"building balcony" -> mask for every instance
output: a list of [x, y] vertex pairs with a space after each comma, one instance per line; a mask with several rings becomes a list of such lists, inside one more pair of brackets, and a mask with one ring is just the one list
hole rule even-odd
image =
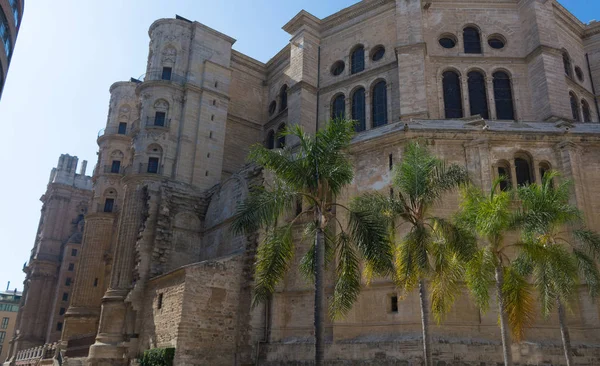
[[125, 174], [150, 174], [163, 175], [163, 170], [164, 170], [162, 165], [154, 164], [155, 163], [143, 164], [141, 163], [136, 166], [129, 166], [125, 168]]
[[127, 136], [128, 134], [127, 124], [122, 124], [118, 126], [112, 126], [101, 129], [98, 133], [98, 138], [108, 135], [118, 135]]
[[117, 174], [121, 175], [125, 174], [125, 168], [119, 165], [104, 165], [102, 171], [106, 174]]
[[170, 83], [180, 85], [184, 85], [188, 79], [185, 76], [174, 73], [170, 67], [165, 67], [158, 69], [152, 69], [138, 78], [138, 80], [145, 82], [159, 82]]
[[171, 119], [169, 119], [158, 117], [147, 117], [146, 122], [146, 127], [149, 128], [159, 128], [168, 129], [170, 125]]
[[96, 207], [96, 212], [101, 213], [114, 213], [118, 212], [120, 208], [116, 203], [112, 202], [113, 203], [107, 202], [103, 202], [105, 203], [98, 203]]

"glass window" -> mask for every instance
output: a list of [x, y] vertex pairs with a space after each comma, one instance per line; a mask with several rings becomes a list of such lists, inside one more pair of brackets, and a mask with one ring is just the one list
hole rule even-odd
[[582, 100], [581, 105], [582, 105], [583, 121], [586, 122], [592, 122], [591, 117], [591, 113], [589, 105], [586, 100]]
[[391, 300], [391, 312], [397, 313], [398, 311], [398, 297], [396, 296], [392, 296], [390, 300]]
[[162, 72], [161, 79], [164, 80], [171, 80], [172, 70], [172, 68], [170, 67], [163, 67]]
[[63, 293], [62, 300], [63, 301], [67, 301], [68, 299], [68, 293], [64, 292], [66, 293]]
[[112, 198], [106, 198], [105, 201], [103, 212], [108, 213], [113, 212], [114, 206], [114, 199]]
[[74, 268], [75, 264], [73, 263], [69, 263], [68, 267], [68, 271], [74, 271]]
[[505, 41], [504, 40], [501, 36], [497, 35], [493, 35], [488, 38], [488, 43], [490, 47], [496, 49], [500, 49], [504, 48], [505, 45]]
[[500, 120], [514, 120], [514, 109], [511, 82], [509, 76], [504, 72], [495, 72], [493, 75], [493, 81], [494, 95], [497, 117]]
[[271, 116], [275, 113], [276, 109], [276, 102], [274, 101], [272, 101], [269, 106], [269, 116]]
[[155, 118], [154, 125], [157, 126], [161, 126], [161, 127], [165, 126], [166, 114], [165, 112], [155, 112]]
[[470, 112], [471, 116], [480, 115], [484, 119], [489, 119], [487, 96], [486, 90], [485, 79], [482, 73], [474, 71], [468, 73], [468, 86], [469, 92]]
[[58, 322], [56, 327], [56, 331], [62, 331], [63, 325], [63, 323], [62, 322]]
[[360, 72], [364, 70], [364, 46], [360, 46], [355, 49], [354, 50], [351, 55], [351, 74], [354, 74]]
[[579, 81], [582, 82], [584, 81], [584, 75], [582, 69], [580, 67], [576, 66], [575, 69], [575, 73]]
[[378, 61], [382, 59], [385, 54], [385, 48], [382, 46], [377, 46], [373, 52], [372, 56], [372, 60], [374, 61]]
[[111, 166], [111, 173], [120, 173], [120, 166], [121, 162], [117, 160], [113, 160]]
[[500, 181], [499, 185], [502, 191], [506, 191], [510, 189], [511, 185], [510, 167], [506, 164], [503, 164], [498, 166], [498, 177], [500, 178], [504, 178]]
[[450, 49], [455, 47], [456, 45], [456, 40], [452, 37], [446, 36], [441, 38], [440, 38], [438, 42], [443, 48]]
[[96, 287], [98, 286], [98, 278], [95, 278], [94, 281], [93, 286]]
[[357, 121], [356, 130], [358, 132], [366, 130], [366, 123], [365, 100], [365, 88], [359, 88], [353, 93], [352, 98], [352, 119]]
[[280, 91], [280, 111], [282, 111], [286, 109], [287, 107], [287, 89], [288, 89], [287, 85], [283, 85]]
[[77, 249], [72, 249], [71, 252], [71, 256], [77, 256], [77, 251], [78, 253]]
[[274, 147], [275, 142], [274, 135], [274, 131], [272, 130], [270, 130], [267, 136], [266, 147], [269, 149], [273, 149]]
[[66, 311], [67, 310], [63, 307], [61, 307], [59, 311], [59, 315], [64, 315]]
[[387, 89], [385, 81], [380, 81], [373, 87], [372, 96], [372, 109], [373, 127], [381, 126], [387, 124]]
[[446, 71], [443, 75], [443, 90], [445, 110], [445, 118], [449, 119], [454, 118], [463, 118], [462, 98], [459, 75], [455, 72], [451, 71]]
[[573, 121], [580, 122], [579, 104], [578, 99], [575, 95], [573, 92], [569, 93]]
[[279, 126], [277, 133], [277, 148], [284, 148], [285, 146], [285, 135], [281, 135], [284, 133], [285, 129], [285, 124], [283, 124]]
[[72, 280], [69, 276], [67, 279], [66, 277], [65, 286], [70, 286], [72, 282]]
[[563, 63], [565, 74], [568, 76], [572, 76], [572, 70], [570, 57], [568, 53], [567, 52], [563, 52]]
[[148, 160], [147, 173], [151, 173], [155, 174], [158, 173], [159, 163], [159, 158], [155, 157], [150, 157]]
[[2, 320], [2, 324], [1, 322], [0, 327], [2, 329], [7, 329], [8, 327], [9, 322], [9, 318], [8, 317], [4, 317]]
[[4, 331], [0, 331], [0, 343], [3, 343], [6, 336], [6, 332]]
[[532, 182], [531, 175], [530, 165], [528, 161], [522, 158], [515, 158], [515, 166], [517, 182], [517, 185], [521, 186], [530, 184]]
[[331, 69], [331, 73], [335, 76], [339, 76], [343, 72], [345, 68], [345, 64], [342, 60], [335, 62]]
[[127, 128], [127, 123], [125, 122], [120, 122], [118, 128], [118, 134], [122, 134], [122, 135], [126, 134]]
[[466, 27], [463, 31], [464, 53], [471, 54], [482, 54], [480, 34], [477, 28], [471, 27]]
[[331, 117], [332, 119], [341, 118], [341, 119], [345, 118], [345, 95], [341, 94], [337, 96], [333, 100], [332, 104], [331, 113]]

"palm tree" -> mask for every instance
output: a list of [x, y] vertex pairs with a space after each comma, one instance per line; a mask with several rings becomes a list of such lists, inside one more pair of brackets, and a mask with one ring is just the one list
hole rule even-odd
[[394, 242], [394, 235], [399, 226], [407, 223], [410, 227], [409, 232], [394, 245], [395, 261], [394, 279], [400, 290], [407, 292], [418, 286], [421, 311], [424, 361], [426, 366], [431, 366], [431, 342], [429, 328], [429, 291], [427, 280], [430, 281], [432, 308], [434, 315], [439, 322], [452, 305], [459, 292], [459, 284], [462, 277], [462, 264], [472, 253], [476, 247], [474, 238], [447, 220], [432, 215], [431, 211], [444, 194], [467, 182], [468, 176], [465, 169], [454, 164], [447, 166], [444, 161], [431, 154], [427, 148], [418, 142], [410, 142], [405, 148], [402, 161], [394, 168], [393, 188], [397, 191], [389, 196], [378, 193], [367, 193], [355, 198], [351, 207], [366, 209], [383, 217], [391, 237], [390, 242]]
[[[359, 293], [361, 286], [360, 260], [364, 259], [377, 274], [384, 275], [389, 274], [393, 257], [383, 220], [374, 213], [358, 209], [350, 209], [335, 202], [336, 197], [353, 179], [353, 168], [346, 153], [354, 132], [354, 122], [339, 119], [330, 121], [325, 128], [310, 136], [299, 126], [292, 127], [283, 133], [296, 139], [298, 143], [294, 149], [289, 148], [270, 150], [260, 145], [253, 146], [248, 158], [274, 175], [270, 186], [253, 189], [246, 200], [238, 208], [237, 215], [232, 225], [235, 232], [253, 233], [264, 229], [264, 240], [259, 244], [256, 255], [253, 305], [267, 301], [287, 271], [295, 250], [295, 238], [291, 230], [301, 225], [304, 229], [304, 239], [312, 240], [312, 245], [301, 261], [301, 272], [314, 279], [315, 293], [314, 324], [316, 365], [324, 365], [324, 320], [325, 316], [324, 273], [326, 266], [335, 261], [335, 283], [329, 311], [333, 317], [341, 316], [350, 310]], [[286, 213], [294, 212], [298, 199], [303, 205], [303, 210], [297, 210], [292, 220], [281, 220]], [[343, 225], [336, 215], [336, 211], [346, 210], [348, 216], [347, 225]]]
[[471, 185], [466, 187], [462, 191], [461, 209], [456, 219], [461, 227], [468, 228], [478, 235], [482, 245], [467, 265], [466, 276], [466, 282], [479, 308], [485, 312], [489, 307], [489, 285], [495, 282], [498, 309], [504, 360], [506, 366], [512, 366], [511, 335], [518, 341], [524, 336], [524, 330], [534, 319], [534, 301], [532, 288], [527, 282], [524, 276], [511, 264], [510, 255], [522, 247], [517, 243], [507, 243], [506, 235], [510, 230], [514, 219], [512, 192], [502, 190], [497, 192], [499, 183], [506, 178], [502, 177], [495, 181], [490, 192], [486, 194], [482, 190]]
[[518, 196], [522, 203], [522, 210], [517, 217], [516, 223], [523, 228], [524, 249], [518, 260], [522, 273], [533, 277], [534, 283], [539, 293], [542, 315], [547, 318], [556, 305], [557, 308], [564, 352], [568, 366], [573, 365], [569, 331], [566, 322], [566, 313], [565, 309], [576, 294], [579, 276], [588, 286], [590, 294], [594, 298], [600, 291], [600, 273], [596, 261], [600, 259], [600, 235], [582, 227], [582, 214], [577, 208], [569, 203], [571, 181], [567, 181], [554, 185], [554, 179], [559, 175], [555, 170], [544, 173], [541, 184], [533, 184], [518, 188]]

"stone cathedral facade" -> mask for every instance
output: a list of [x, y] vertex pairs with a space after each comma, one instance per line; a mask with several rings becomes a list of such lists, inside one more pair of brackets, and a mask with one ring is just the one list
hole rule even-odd
[[[276, 134], [287, 125], [300, 124], [311, 133], [339, 114], [359, 121], [351, 152], [357, 172], [353, 185], [339, 198], [342, 202], [363, 191], [390, 189], [390, 167], [401, 159], [405, 141], [422, 138], [439, 157], [466, 166], [475, 185], [488, 189], [499, 174], [508, 175], [513, 186], [539, 180], [545, 170], [556, 169], [574, 182], [572, 197], [592, 229], [600, 230], [600, 111], [600, 22], [583, 24], [555, 0], [364, 0], [322, 20], [302, 10], [282, 28], [291, 35], [289, 44], [265, 64], [232, 49], [234, 39], [204, 25], [180, 17], [156, 20], [149, 28], [150, 43], [145, 77], [112, 84], [107, 124], [98, 136], [98, 161], [91, 178], [74, 174], [74, 157], [62, 156], [57, 169], [63, 178], [50, 181], [34, 250], [26, 269], [25, 295], [8, 365], [29, 365], [49, 357], [69, 365], [129, 365], [145, 350], [157, 347], [175, 347], [175, 365], [299, 365], [312, 359], [312, 290], [293, 267], [268, 304], [251, 308], [252, 266], [260, 234], [236, 237], [229, 228], [236, 207], [251, 187], [264, 184], [262, 171], [244, 164], [250, 145], [260, 143], [275, 149], [295, 144]], [[327, 323], [327, 358], [333, 364], [418, 365], [421, 357], [418, 297], [412, 294], [400, 300], [392, 282], [382, 278], [366, 288], [346, 319]], [[435, 364], [493, 365], [502, 360], [496, 312], [480, 313], [465, 292], [444, 323], [432, 326]], [[568, 317], [578, 365], [600, 365], [600, 307], [587, 296], [584, 285]], [[540, 319], [527, 334], [527, 341], [513, 346], [516, 364], [562, 364], [563, 358], [556, 318]], [[458, 198], [451, 195], [438, 208], [439, 215], [449, 215], [457, 208]], [[308, 249], [299, 243], [298, 254]]]

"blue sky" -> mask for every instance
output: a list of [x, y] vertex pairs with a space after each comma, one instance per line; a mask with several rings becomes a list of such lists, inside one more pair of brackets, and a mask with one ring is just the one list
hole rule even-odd
[[[173, 17], [177, 14], [203, 23], [237, 39], [234, 49], [265, 62], [289, 42], [289, 35], [280, 28], [299, 11], [304, 9], [321, 18], [357, 2], [353, 0], [307, 0], [303, 1], [275, 0], [70, 0], [26, 0], [26, 6], [19, 36], [0, 105], [0, 121], [2, 125], [0, 160], [3, 169], [0, 181], [0, 191], [5, 194], [0, 212], [0, 289], [4, 291], [7, 281], [11, 281], [11, 288], [21, 288], [24, 275], [21, 270], [29, 255], [35, 238], [41, 205], [39, 199], [45, 190], [51, 168], [55, 166], [61, 153], [68, 153], [89, 161], [88, 174], [96, 161], [96, 133], [105, 126], [109, 96], [108, 88], [114, 82], [144, 75], [148, 48], [148, 27], [155, 19]], [[560, 2], [584, 22], [600, 17], [600, 1], [580, 0], [564, 0]]]

